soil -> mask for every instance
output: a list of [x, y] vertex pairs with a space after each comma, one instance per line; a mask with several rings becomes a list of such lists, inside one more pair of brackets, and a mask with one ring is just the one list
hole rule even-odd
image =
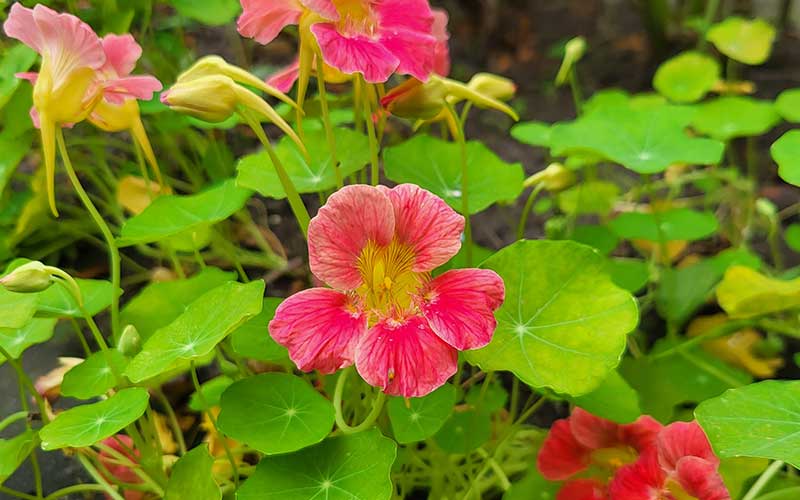
[[[522, 111], [523, 120], [533, 119], [550, 122], [572, 119], [575, 115], [572, 97], [567, 89], [556, 89], [552, 82], [560, 63], [558, 48], [571, 37], [581, 35], [587, 39], [589, 50], [580, 65], [579, 74], [585, 95], [591, 95], [596, 88], [619, 87], [632, 92], [649, 91], [651, 77], [658, 63], [666, 57], [694, 45], [695, 41], [684, 35], [672, 36], [668, 45], [656, 46], [650, 42], [638, 5], [646, 3], [629, 0], [566, 0], [556, 1], [492, 0], [445, 0], [431, 2], [448, 8], [451, 17], [453, 76], [464, 81], [478, 71], [489, 71], [511, 77], [520, 86], [514, 105]], [[781, 33], [772, 58], [763, 66], [743, 69], [742, 77], [757, 83], [757, 97], [773, 98], [782, 90], [800, 85], [800, 45], [797, 31], [790, 29]], [[468, 137], [481, 139], [506, 161], [521, 162], [529, 174], [545, 167], [547, 160], [544, 151], [519, 144], [508, 136], [509, 120], [497, 114], [477, 110], [468, 124]], [[219, 53], [234, 61], [249, 57], [276, 65], [289, 62], [293, 49], [290, 39], [282, 38], [267, 49], [245, 43], [245, 55], [230, 48], [231, 27], [216, 29], [201, 28], [188, 34], [198, 48], [198, 54]], [[515, 240], [514, 232], [524, 199], [515, 205], [494, 207], [474, 217], [473, 225], [476, 242], [489, 248], [499, 249]], [[80, 353], [71, 336], [60, 329], [53, 342], [28, 349], [24, 358], [25, 367], [34, 378], [56, 366], [56, 357]], [[797, 191], [778, 182], [768, 151], [769, 145], [789, 127], [783, 126], [758, 142], [764, 187], [763, 193], [782, 207], [797, 201]], [[39, 453], [47, 492], [88, 479], [76, 463], [59, 452]], [[284, 203], [264, 200], [271, 227], [286, 248], [289, 256], [305, 258], [305, 246]], [[0, 373], [0, 415], [7, 415], [20, 409], [14, 375], [9, 366], [2, 365]], [[9, 487], [32, 494], [33, 484], [30, 466], [26, 465], [5, 483]], [[564, 406], [553, 406], [537, 415], [533, 423], [546, 426], [564, 413]], [[270, 287], [270, 294], [282, 295], [299, 284], [295, 279], [284, 279]], [[526, 234], [530, 239], [543, 236], [543, 220], [532, 216]], [[316, 201], [309, 198], [309, 210], [314, 214]], [[747, 2], [722, 2], [728, 4], [746, 7]], [[5, 437], [19, 430], [14, 428], [1, 433]], [[758, 6], [763, 12], [766, 1]]]

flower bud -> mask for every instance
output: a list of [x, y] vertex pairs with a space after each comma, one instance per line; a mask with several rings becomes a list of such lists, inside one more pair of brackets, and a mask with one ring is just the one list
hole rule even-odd
[[430, 79], [426, 84], [414, 78], [410, 78], [400, 85], [394, 88], [381, 99], [381, 105], [392, 114], [403, 118], [427, 120], [434, 118], [444, 109], [447, 90], [444, 84], [439, 80]]
[[548, 167], [525, 180], [524, 187], [533, 187], [541, 184], [546, 191], [555, 192], [559, 192], [572, 186], [576, 180], [575, 174], [560, 163], [551, 163]]
[[568, 41], [565, 46], [565, 52], [561, 67], [560, 68], [555, 80], [556, 86], [561, 86], [567, 82], [569, 75], [573, 68], [580, 60], [586, 52], [586, 40], [582, 37], [578, 36]]
[[225, 121], [235, 112], [238, 101], [235, 84], [230, 77], [218, 75], [210, 75], [183, 82], [179, 81], [168, 90], [161, 94], [161, 101], [177, 111], [208, 122], [215, 123]]
[[122, 354], [129, 357], [134, 356], [140, 352], [142, 347], [142, 339], [136, 327], [132, 325], [127, 325], [123, 330], [117, 348]]
[[502, 101], [507, 101], [513, 98], [516, 93], [517, 87], [515, 83], [510, 79], [497, 75], [489, 73], [478, 73], [468, 82], [467, 86], [477, 92]]
[[43, 291], [50, 287], [53, 283], [51, 274], [47, 269], [45, 265], [37, 261], [31, 261], [17, 268], [0, 280], [0, 284], [8, 290], [12, 292], [23, 293], [34, 293]]
[[479, 91], [472, 86], [461, 83], [454, 80], [438, 77], [433, 75], [430, 80], [439, 80], [444, 84], [447, 90], [449, 102], [454, 103], [464, 100], [469, 101], [476, 106], [483, 108], [491, 108], [503, 112], [515, 120], [519, 120], [518, 114], [510, 107], [493, 96]]

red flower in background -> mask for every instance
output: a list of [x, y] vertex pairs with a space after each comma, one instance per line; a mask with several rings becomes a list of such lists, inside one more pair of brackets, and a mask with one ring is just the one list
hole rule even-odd
[[[129, 467], [120, 463], [112, 454], [106, 451], [101, 451], [98, 456], [100, 462], [106, 470], [109, 475], [120, 482], [130, 484], [139, 484], [143, 482], [141, 478]], [[133, 440], [127, 435], [118, 434], [102, 441], [102, 444], [108, 447], [134, 463], [138, 463], [139, 459], [139, 451], [135, 450]], [[145, 497], [145, 493], [135, 490], [124, 490], [124, 496], [125, 500], [141, 500]], [[111, 498], [107, 494], [106, 498]]]

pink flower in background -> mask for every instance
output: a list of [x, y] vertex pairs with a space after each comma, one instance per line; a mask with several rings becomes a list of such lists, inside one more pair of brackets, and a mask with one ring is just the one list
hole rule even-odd
[[432, 28], [432, 34], [435, 38], [436, 42], [434, 48], [434, 53], [433, 72], [441, 76], [448, 76], [451, 69], [451, 62], [449, 50], [449, 44], [450, 34], [447, 29], [449, 18], [447, 11], [443, 9], [433, 9], [434, 22]]
[[720, 461], [715, 455], [701, 427], [695, 422], [676, 422], [664, 428], [658, 435], [655, 446], [642, 455], [636, 462], [620, 469], [609, 487], [610, 499], [615, 500], [681, 500], [689, 498], [700, 500], [730, 500], [730, 495], [718, 471]]
[[[113, 454], [105, 450], [101, 450], [98, 456], [100, 462], [106, 470], [107, 474], [103, 474], [109, 479], [113, 478], [117, 481], [129, 484], [139, 484], [144, 481], [128, 466], [118, 463], [119, 461]], [[138, 463], [140, 454], [134, 447], [133, 441], [128, 435], [118, 434], [102, 441], [101, 443], [124, 457], [134, 463]], [[124, 490], [124, 496], [125, 500], [142, 500], [147, 496], [144, 492], [135, 490]], [[107, 494], [105, 498], [111, 498]]]
[[316, 16], [308, 22], [320, 49], [325, 63], [346, 74], [361, 73], [369, 83], [383, 83], [394, 73], [408, 74], [424, 81], [437, 69], [443, 68], [441, 61], [441, 47], [434, 33], [434, 14], [426, 0], [242, 0], [243, 13], [238, 22], [239, 31], [244, 36], [253, 38], [263, 44], [269, 43], [286, 25], [299, 24], [305, 15]]
[[329, 373], [353, 364], [366, 381], [391, 395], [417, 397], [430, 393], [456, 372], [458, 351], [483, 347], [491, 340], [496, 324], [493, 313], [504, 301], [504, 286], [501, 278], [491, 270], [471, 269], [451, 270], [433, 279], [429, 273], [449, 260], [459, 251], [464, 219], [435, 195], [414, 185], [406, 184], [392, 188], [359, 185], [347, 186], [334, 194], [311, 222], [308, 233], [310, 265], [315, 276], [333, 288], [314, 288], [295, 294], [282, 303], [269, 325], [270, 332], [275, 340], [288, 348], [291, 358], [301, 370]]
[[130, 34], [119, 35], [109, 34], [101, 40], [106, 59], [104, 65], [98, 70], [98, 80], [102, 90], [104, 98], [109, 102], [115, 104], [122, 104], [125, 99], [132, 98], [147, 100], [152, 99], [153, 93], [162, 90], [162, 84], [155, 77], [147, 75], [137, 76], [130, 76], [142, 52], [142, 48]]

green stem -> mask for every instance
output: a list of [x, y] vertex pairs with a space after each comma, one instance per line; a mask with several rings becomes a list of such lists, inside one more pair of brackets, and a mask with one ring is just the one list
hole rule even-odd
[[374, 121], [373, 120], [374, 88], [363, 80], [363, 77], [359, 76], [361, 80], [363, 104], [365, 113], [364, 120], [366, 126], [369, 143], [371, 171], [371, 184], [376, 187], [379, 183], [380, 177], [378, 156], [379, 152], [379, 146], [376, 134]]
[[44, 500], [55, 500], [72, 494], [92, 491], [99, 492], [105, 492], [106, 490], [102, 485], [96, 484], [82, 484], [66, 487], [58, 490], [46, 496]]
[[163, 490], [145, 471], [140, 468], [142, 467], [118, 451], [111, 447], [106, 445], [101, 442], [94, 445], [95, 446], [107, 455], [113, 458], [118, 464], [122, 465], [128, 469], [134, 474], [155, 493], [160, 497], [163, 497]]
[[87, 342], [85, 338], [79, 323], [75, 318], [70, 318], [70, 320], [76, 335], [82, 347], [87, 358], [93, 353]]
[[46, 406], [42, 397], [36, 389], [32, 382], [28, 377], [18, 360], [15, 359], [0, 345], [0, 352], [12, 367], [17, 376], [20, 387], [22, 409], [27, 411], [28, 405], [27, 401], [24, 395], [25, 390], [31, 393], [37, 404], [42, 420], [46, 424], [50, 422], [46, 410]]
[[20, 411], [10, 415], [1, 421], [0, 422], [0, 431], [4, 430], [7, 427], [17, 421], [24, 419], [28, 417], [29, 413], [28, 411]]
[[111, 316], [112, 334], [116, 345], [119, 340], [120, 333], [119, 312], [119, 294], [121, 274], [120, 265], [120, 255], [113, 234], [105, 221], [92, 202], [79, 180], [70, 160], [61, 128], [56, 128], [56, 138], [63, 164], [73, 187], [93, 220], [100, 230], [108, 247], [112, 285], [111, 308]]
[[461, 200], [462, 204], [461, 211], [465, 219], [465, 226], [464, 230], [465, 240], [465, 254], [467, 267], [472, 267], [472, 254], [473, 246], [471, 220], [469, 210], [469, 192], [468, 159], [467, 148], [464, 129], [464, 122], [459, 119], [459, 116], [452, 104], [447, 103], [448, 109], [457, 125], [457, 134], [455, 138], [459, 147], [461, 167]]
[[702, 343], [717, 338], [733, 333], [749, 326], [753, 326], [755, 322], [751, 320], [737, 320], [735, 321], [730, 321], [713, 329], [710, 331], [697, 336], [683, 342], [671, 348], [649, 357], [651, 361], [653, 361], [671, 356], [677, 354]]
[[306, 208], [297, 190], [292, 181], [274, 150], [260, 123], [256, 120], [247, 112], [245, 111], [240, 113], [245, 120], [257, 136], [268, 154], [271, 160], [285, 192], [291, 208], [296, 219], [302, 230], [304, 237], [307, 237], [308, 227], [310, 218]]
[[576, 113], [576, 116], [580, 116], [582, 111], [583, 99], [582, 93], [578, 79], [577, 75], [577, 71], [575, 65], [569, 70], [569, 75], [568, 79]]
[[89, 474], [103, 489], [106, 494], [114, 500], [125, 500], [108, 482], [91, 463], [85, 456], [79, 453], [77, 456], [84, 468]]
[[707, 44], [706, 33], [708, 29], [713, 23], [717, 13], [720, 1], [721, 0], [708, 0], [705, 13], [704, 20], [704, 32], [700, 34], [700, 38], [698, 46], [700, 50], [704, 50]]
[[181, 455], [184, 455], [187, 451], [183, 433], [178, 422], [176, 415], [170, 403], [160, 388], [153, 391], [156, 397], [162, 404], [172, 431], [178, 443], [179, 450]]
[[535, 201], [540, 193], [544, 189], [544, 184], [538, 184], [531, 192], [523, 209], [517, 229], [517, 239], [520, 240], [524, 239], [528, 218]]
[[363, 422], [355, 426], [351, 426], [346, 423], [343, 415], [342, 404], [343, 391], [346, 384], [346, 380], [353, 368], [349, 367], [340, 374], [336, 384], [333, 403], [335, 411], [335, 419], [337, 426], [344, 434], [352, 434], [360, 432], [367, 429], [372, 426], [380, 415], [382, 411], [385, 400], [385, 395], [381, 390], [374, 400], [371, 411]]
[[317, 69], [317, 79], [321, 109], [323, 121], [330, 153], [331, 162], [335, 172], [337, 187], [338, 190], [343, 187], [343, 179], [339, 163], [337, 157], [336, 141], [330, 118], [324, 74], [324, 66], [322, 54], [317, 46], [317, 53], [315, 58]]
[[35, 496], [31, 495], [11, 489], [4, 486], [0, 485], [0, 492], [14, 497], [26, 500], [40, 500]]
[[773, 478], [785, 465], [783, 461], [774, 461], [761, 475], [742, 499], [743, 500], [754, 500]]

